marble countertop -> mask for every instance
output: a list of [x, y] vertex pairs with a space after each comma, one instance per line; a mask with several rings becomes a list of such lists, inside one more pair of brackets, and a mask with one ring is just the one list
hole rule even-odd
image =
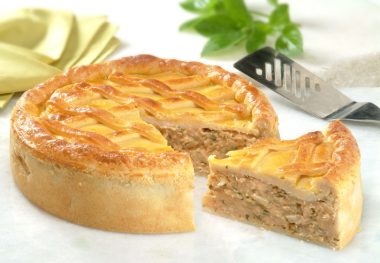
[[[361, 229], [351, 244], [341, 251], [335, 251], [272, 232], [206, 213], [201, 209], [201, 198], [206, 189], [206, 178], [196, 177], [195, 200], [196, 207], [195, 218], [198, 229], [193, 233], [158, 235], [137, 235], [107, 232], [75, 225], [50, 215], [30, 203], [15, 186], [11, 175], [9, 163], [9, 116], [17, 97], [0, 113], [0, 262], [180, 262], [337, 262], [379, 262], [380, 254], [380, 134], [380, 125], [346, 123], [356, 137], [360, 147], [362, 156], [362, 176], [365, 201]], [[173, 57], [185, 60], [200, 60], [207, 63], [220, 65], [232, 71], [232, 64], [244, 54], [232, 54], [227, 57], [209, 59], [201, 58], [199, 54], [205, 40], [197, 35], [178, 32], [178, 24], [192, 16], [178, 8], [178, 1], [173, 0], [161, 1], [125, 1], [123, 7], [117, 6], [117, 0], [103, 1], [88, 8], [89, 2], [69, 1], [15, 0], [0, 3], [2, 10], [28, 6], [41, 6], [70, 9], [80, 14], [109, 14], [110, 20], [121, 26], [119, 36], [124, 42], [123, 48], [113, 57], [142, 53], [148, 53], [163, 57]], [[378, 1], [291, 1], [291, 9], [294, 13], [294, 18], [302, 23], [305, 39], [305, 55], [298, 60], [316, 72], [337, 60], [370, 52], [380, 49], [379, 16], [374, 17], [379, 8]], [[303, 113], [277, 95], [263, 88], [274, 106], [279, 116], [281, 137], [285, 139], [294, 138], [309, 131], [325, 129], [327, 122]], [[362, 87], [340, 89], [353, 99], [359, 101], [370, 101], [380, 105], [380, 87]], [[366, 21], [359, 27], [354, 20], [366, 13]], [[355, 40], [355, 32], [363, 35], [363, 39]]]

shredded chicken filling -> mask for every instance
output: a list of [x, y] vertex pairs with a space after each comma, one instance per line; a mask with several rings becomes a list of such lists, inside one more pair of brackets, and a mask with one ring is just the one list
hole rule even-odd
[[212, 175], [209, 181], [209, 192], [206, 196], [204, 202], [205, 207], [212, 209], [216, 213], [220, 214], [277, 231], [284, 232], [302, 239], [322, 244], [328, 244], [334, 246], [338, 241], [334, 223], [336, 215], [334, 211], [335, 200], [332, 194], [321, 200], [310, 202], [304, 201], [290, 195], [276, 186], [267, 184], [251, 176], [247, 176], [230, 173], [220, 172]]
[[213, 154], [218, 158], [223, 158], [228, 151], [235, 150], [253, 144], [256, 139], [253, 135], [233, 131], [219, 130], [214, 130], [206, 128], [186, 128], [160, 127], [156, 127], [167, 140], [170, 146], [177, 151], [187, 152], [190, 154], [196, 174], [199, 175], [207, 176], [209, 172], [208, 157]]

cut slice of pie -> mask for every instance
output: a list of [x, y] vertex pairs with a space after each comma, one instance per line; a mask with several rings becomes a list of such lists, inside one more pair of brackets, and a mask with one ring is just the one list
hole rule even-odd
[[358, 230], [361, 218], [362, 206], [362, 193], [360, 171], [360, 154], [356, 141], [348, 129], [338, 120], [329, 125], [325, 133], [313, 132], [300, 137], [295, 140], [288, 140], [282, 141], [275, 138], [261, 140], [249, 147], [240, 150], [228, 152], [228, 158], [222, 159], [210, 157], [210, 167], [211, 173], [208, 179], [209, 190], [204, 197], [203, 204], [206, 209], [218, 214], [280, 232], [309, 241], [339, 249], [345, 246], [353, 237]]
[[277, 116], [264, 95], [245, 80], [216, 66], [208, 66], [200, 63], [160, 59], [146, 54], [95, 65], [85, 66], [70, 70], [63, 75], [56, 76], [24, 94], [14, 109], [11, 122], [11, 159], [13, 174], [20, 189], [31, 201], [53, 214], [80, 224], [115, 231], [150, 233], [189, 231], [194, 229], [192, 192], [193, 186], [193, 164], [197, 174], [206, 174], [208, 155], [213, 154], [220, 157], [226, 152], [252, 143], [258, 138], [277, 136]]

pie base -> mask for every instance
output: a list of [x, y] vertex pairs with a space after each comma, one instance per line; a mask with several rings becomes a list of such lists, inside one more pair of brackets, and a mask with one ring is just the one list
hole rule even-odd
[[11, 132], [11, 167], [15, 181], [20, 190], [30, 201], [49, 213], [80, 225], [111, 231], [135, 233], [165, 233], [195, 231], [193, 215], [193, 198], [191, 181], [184, 175], [183, 189], [179, 189], [170, 182], [163, 182], [154, 184], [133, 182], [129, 183], [111, 176], [107, 177], [102, 174], [91, 173], [71, 168], [67, 166], [45, 161], [37, 158], [26, 149]]

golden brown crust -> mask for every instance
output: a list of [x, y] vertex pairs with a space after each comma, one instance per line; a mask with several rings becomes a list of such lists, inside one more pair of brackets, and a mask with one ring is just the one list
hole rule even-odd
[[261, 140], [253, 145], [246, 148], [228, 153], [229, 158], [218, 160], [212, 157], [210, 160], [211, 169], [223, 168], [227, 164], [233, 169], [243, 169], [254, 172], [260, 176], [261, 175], [263, 180], [267, 180], [297, 194], [302, 198], [310, 198], [314, 199], [326, 195], [347, 183], [350, 184], [353, 178], [350, 178], [354, 169], [359, 166], [360, 160], [360, 153], [355, 139], [347, 128], [339, 121], [333, 121], [328, 127], [324, 133], [318, 131], [306, 134], [296, 139], [282, 141], [276, 138], [269, 138]]
[[342, 176], [352, 171], [352, 167], [356, 167], [360, 162], [360, 151], [357, 143], [355, 139], [349, 129], [339, 121], [332, 121], [328, 126], [325, 132], [325, 137], [326, 135], [328, 141], [333, 145], [334, 149], [332, 156], [332, 161], [334, 165], [325, 175], [325, 178], [334, 184], [341, 183], [349, 179]]
[[[260, 131], [262, 137], [273, 136], [277, 134], [277, 117], [272, 107], [264, 95], [245, 80], [235, 74], [229, 73], [217, 66], [209, 66], [196, 62], [184, 62], [172, 59], [163, 60], [149, 55], [139, 55], [141, 56], [128, 57], [106, 63], [79, 67], [70, 70], [63, 75], [58, 75], [39, 85], [35, 88], [24, 93], [14, 109], [12, 116], [12, 127], [18, 138], [40, 158], [44, 158], [82, 169], [83, 163], [95, 161], [106, 170], [109, 165], [125, 165], [133, 169], [134, 166], [138, 167], [142, 164], [135, 159], [133, 151], [126, 155], [117, 151], [104, 151], [98, 147], [93, 147], [89, 144], [84, 145], [72, 144], [57, 139], [36, 119], [44, 109], [44, 104], [57, 89], [72, 84], [107, 79], [110, 75], [117, 76], [121, 72], [131, 74], [155, 74], [168, 71], [181, 73], [187, 75], [200, 75], [207, 78], [211, 82], [229, 86], [234, 91], [236, 100], [246, 105], [251, 112], [253, 127]], [[152, 168], [164, 169], [179, 161], [184, 161], [188, 158], [184, 154], [176, 152], [165, 152], [164, 156], [140, 153], [136, 153], [138, 160], [145, 157]], [[204, 102], [209, 107], [214, 106], [203, 99], [195, 96], [200, 103]], [[144, 85], [152, 85], [152, 81], [144, 81]], [[144, 101], [149, 104], [153, 104], [153, 101]], [[163, 156], [165, 161], [161, 162]]]
[[334, 146], [334, 151], [332, 157], [334, 165], [325, 176], [325, 178], [328, 182], [328, 184], [337, 197], [336, 204], [338, 212], [336, 220], [336, 229], [339, 234], [339, 240], [337, 244], [337, 248], [340, 249], [346, 246], [353, 238], [359, 230], [361, 221], [363, 201], [363, 195], [361, 179], [360, 152], [358, 145], [354, 137], [348, 128], [339, 121], [335, 121], [330, 123], [325, 133], [328, 139]]
[[[189, 154], [174, 151], [154, 126], [146, 122], [148, 118], [173, 124], [207, 125], [212, 124], [217, 128], [223, 129], [228, 126], [231, 130], [239, 130], [256, 137], [277, 136], [277, 116], [264, 95], [245, 80], [216, 66], [209, 66], [196, 62], [184, 62], [176, 60], [166, 60], [147, 55], [140, 55], [99, 64], [79, 67], [52, 78], [23, 94], [14, 109], [11, 119], [11, 159], [13, 174], [21, 191], [33, 202], [49, 212], [76, 223], [108, 230], [147, 233], [178, 232], [194, 230], [192, 195], [194, 175]], [[177, 108], [182, 106], [182, 114]]]

